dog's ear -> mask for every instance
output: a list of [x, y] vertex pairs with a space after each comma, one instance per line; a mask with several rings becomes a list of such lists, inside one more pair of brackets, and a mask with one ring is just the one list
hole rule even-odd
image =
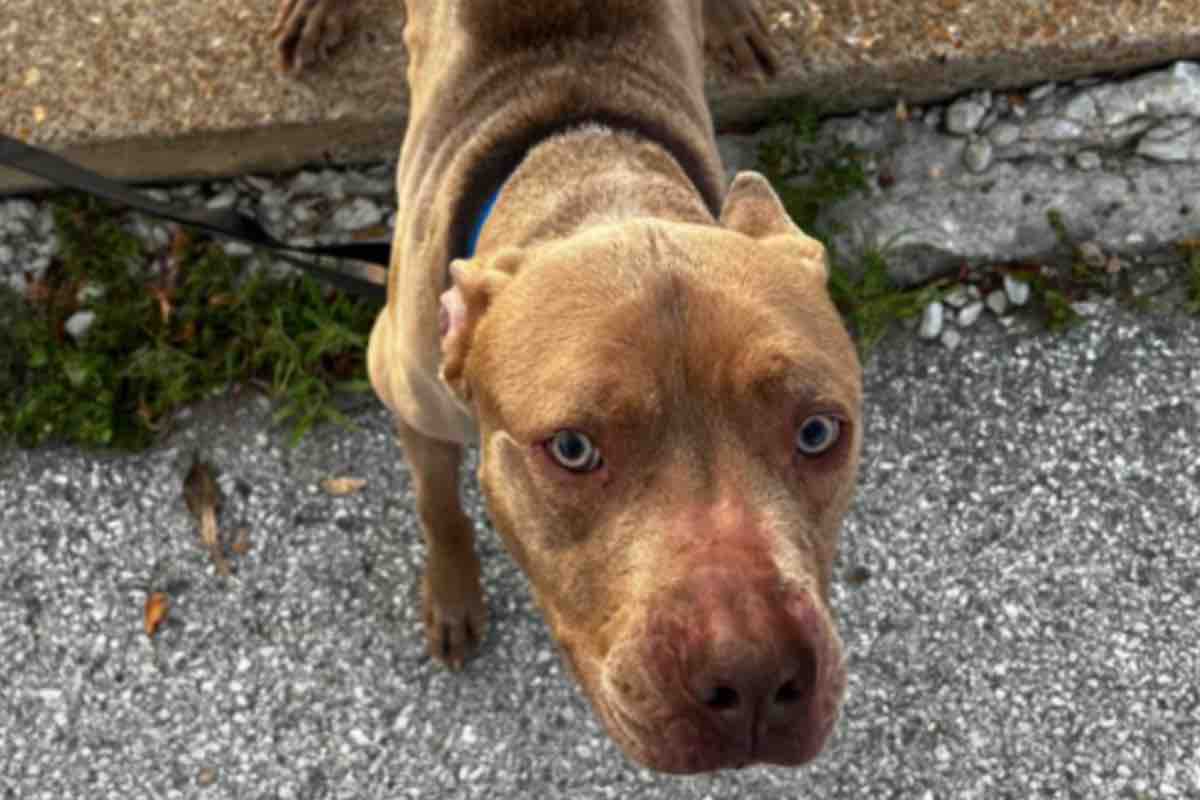
[[485, 259], [455, 260], [450, 265], [451, 286], [442, 294], [439, 318], [442, 354], [441, 377], [463, 403], [470, 403], [470, 389], [465, 379], [464, 370], [467, 357], [476, 328], [494, 298], [510, 281], [521, 259], [520, 251], [509, 247]]
[[775, 191], [765, 177], [755, 171], [742, 171], [736, 175], [726, 196], [720, 215], [720, 222], [723, 227], [762, 241], [769, 246], [779, 246], [802, 258], [806, 267], [826, 277], [827, 270], [824, 247], [816, 240], [804, 233], [792, 220]]

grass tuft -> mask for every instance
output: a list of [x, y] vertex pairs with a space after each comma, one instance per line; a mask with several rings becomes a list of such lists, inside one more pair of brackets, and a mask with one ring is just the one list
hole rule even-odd
[[1185, 303], [1184, 307], [1187, 312], [1194, 315], [1200, 315], [1200, 247], [1191, 246], [1184, 249], [1187, 259], [1185, 285]]
[[[54, 215], [61, 245], [59, 254], [42, 278], [27, 283], [24, 299], [7, 287], [0, 294], [0, 437], [29, 447], [54, 439], [88, 447], [142, 449], [160, 438], [175, 410], [231, 386], [250, 385], [266, 389], [279, 403], [278, 420], [291, 422], [294, 442], [316, 423], [326, 420], [346, 421], [336, 405], [338, 391], [366, 391], [365, 346], [378, 306], [323, 287], [306, 277], [274, 278], [227, 254], [216, 244], [177, 231], [167, 253], [152, 252], [119, 225], [119, 215], [94, 199], [65, 195], [55, 200]], [[78, 342], [67, 331], [66, 322], [80, 310], [95, 313], [94, 323]]]

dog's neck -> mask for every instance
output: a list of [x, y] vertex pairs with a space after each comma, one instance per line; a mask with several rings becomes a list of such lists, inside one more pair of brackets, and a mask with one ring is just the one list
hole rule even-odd
[[589, 125], [551, 137], [532, 148], [509, 178], [503, 184], [476, 222], [478, 236], [472, 237], [476, 255], [501, 247], [530, 247], [543, 241], [563, 239], [592, 226], [645, 217], [713, 225], [714, 219], [692, 181], [665, 147], [635, 133], [618, 131], [599, 125]]

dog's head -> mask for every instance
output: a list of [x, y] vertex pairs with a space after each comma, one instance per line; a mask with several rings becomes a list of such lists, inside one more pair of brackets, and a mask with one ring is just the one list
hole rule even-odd
[[478, 418], [482, 441], [480, 475], [495, 524], [528, 576], [556, 638], [611, 734], [633, 759], [662, 771], [693, 772], [760, 762], [798, 765], [819, 753], [835, 721], [846, 681], [841, 647], [827, 601], [840, 522], [852, 495], [860, 443], [861, 372], [854, 349], [826, 292], [825, 251], [792, 223], [765, 179], [745, 172], [733, 182], [717, 227], [637, 220], [593, 229], [558, 243], [454, 265], [454, 286], [444, 297], [443, 379]]

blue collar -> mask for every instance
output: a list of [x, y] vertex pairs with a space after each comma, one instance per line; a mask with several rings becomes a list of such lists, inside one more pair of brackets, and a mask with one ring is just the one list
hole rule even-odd
[[465, 258], [469, 259], [474, 256], [480, 235], [493, 209], [504, 184], [502, 183], [493, 192], [481, 208], [470, 230], [466, 249]]

